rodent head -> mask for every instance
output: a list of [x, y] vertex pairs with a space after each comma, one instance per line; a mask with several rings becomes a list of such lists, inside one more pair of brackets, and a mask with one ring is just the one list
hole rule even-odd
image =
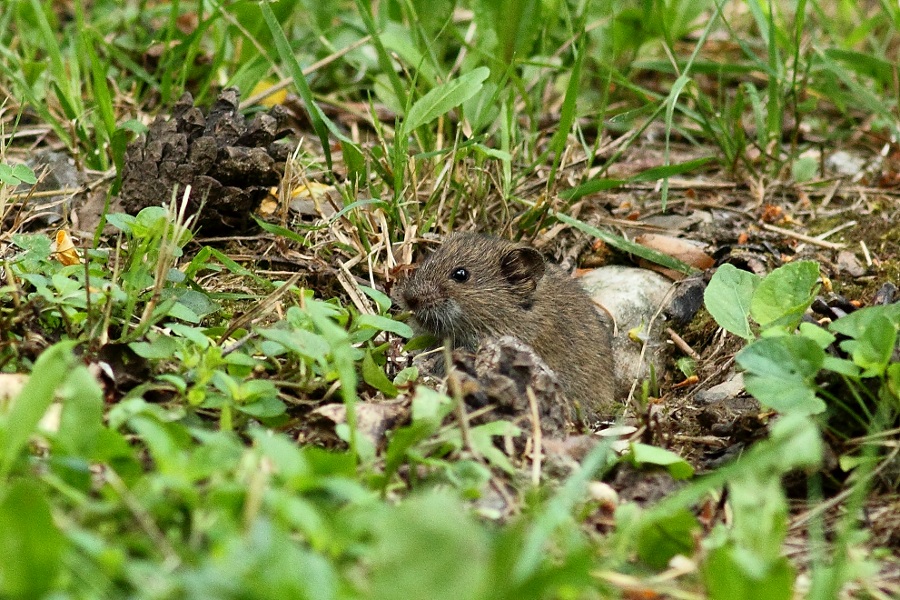
[[534, 303], [535, 292], [539, 282], [544, 275], [546, 266], [543, 256], [532, 248], [490, 236], [459, 232], [448, 237], [441, 247], [431, 254], [411, 276], [400, 282], [396, 296], [400, 304], [413, 312], [416, 322], [423, 331], [440, 338], [451, 338], [453, 346], [475, 348], [485, 335], [501, 335], [514, 328]]

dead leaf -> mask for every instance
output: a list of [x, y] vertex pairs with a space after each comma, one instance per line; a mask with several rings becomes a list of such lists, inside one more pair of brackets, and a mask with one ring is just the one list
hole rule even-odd
[[704, 251], [699, 243], [686, 239], [657, 234], [644, 234], [634, 238], [637, 243], [677, 259], [699, 269], [704, 270], [713, 266], [715, 260]]
[[[287, 90], [283, 88], [267, 95], [260, 100], [259, 104], [268, 108], [278, 105], [283, 105], [287, 97]], [[255, 97], [264, 93], [278, 83], [270, 80], [265, 80], [257, 83], [250, 94], [250, 97]]]
[[[390, 402], [361, 402], [356, 404], [357, 431], [368, 439], [373, 445], [378, 446], [382, 441], [386, 432], [408, 417], [409, 408], [406, 400]], [[340, 403], [332, 403], [320, 407], [314, 410], [312, 414], [318, 414], [337, 424], [346, 423], [347, 414], [345, 405]]]
[[66, 231], [61, 229], [57, 231], [55, 241], [51, 246], [52, 253], [55, 258], [65, 266], [80, 264], [81, 260], [71, 238]]

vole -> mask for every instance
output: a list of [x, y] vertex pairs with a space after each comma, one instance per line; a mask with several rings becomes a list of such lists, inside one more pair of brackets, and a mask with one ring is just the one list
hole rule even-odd
[[423, 261], [413, 274], [399, 283], [394, 295], [401, 306], [412, 312], [414, 325], [418, 330], [449, 341], [452, 347], [475, 351], [485, 338], [509, 335], [529, 345], [556, 374], [569, 401], [577, 405], [586, 421], [616, 413], [615, 384], [610, 332], [585, 290], [560, 267], [547, 261], [536, 249], [496, 237], [471, 233], [456, 233], [448, 236], [442, 245]]

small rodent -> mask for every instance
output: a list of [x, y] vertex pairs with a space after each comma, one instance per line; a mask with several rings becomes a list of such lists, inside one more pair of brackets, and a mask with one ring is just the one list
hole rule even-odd
[[430, 255], [412, 275], [399, 283], [395, 295], [401, 306], [411, 311], [417, 328], [440, 339], [449, 339], [453, 347], [475, 351], [485, 338], [509, 335], [529, 345], [557, 375], [568, 399], [579, 407], [586, 421], [616, 414], [615, 384], [610, 332], [585, 290], [557, 265], [546, 262], [542, 254], [529, 246], [486, 235], [470, 233], [456, 233], [448, 236], [442, 245]]

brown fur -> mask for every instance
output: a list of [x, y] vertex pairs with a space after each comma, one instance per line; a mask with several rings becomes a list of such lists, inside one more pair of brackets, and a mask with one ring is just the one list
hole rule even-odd
[[[486, 337], [512, 336], [531, 346], [557, 375], [569, 400], [578, 404], [587, 420], [616, 413], [615, 382], [609, 329], [596, 310], [591, 299], [578, 283], [556, 265], [546, 262], [539, 252], [530, 247], [494, 237], [468, 233], [457, 233], [448, 237], [440, 248], [427, 258], [415, 273], [399, 284], [396, 296], [402, 306], [412, 311], [419, 329], [439, 338], [449, 339], [453, 347], [475, 350]], [[469, 277], [464, 281], [454, 280], [464, 278], [459, 269], [464, 269]]]

